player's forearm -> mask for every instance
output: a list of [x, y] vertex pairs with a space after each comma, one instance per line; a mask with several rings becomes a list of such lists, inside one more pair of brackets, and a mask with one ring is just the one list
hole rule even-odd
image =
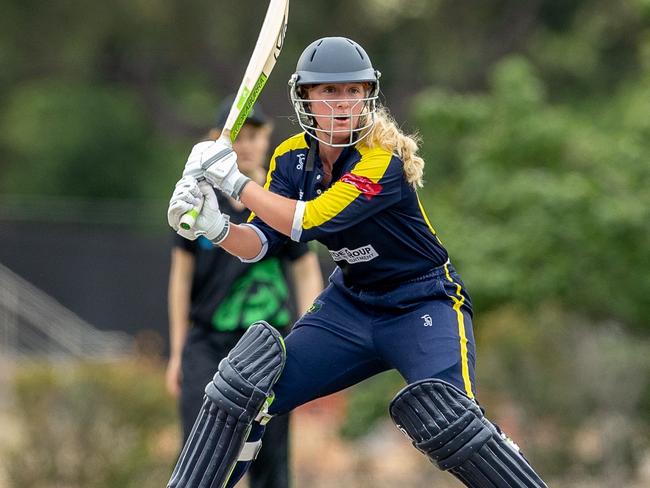
[[[170, 309], [170, 357], [176, 358], [180, 358], [187, 338], [187, 334], [190, 326], [189, 319], [186, 317], [180, 318], [180, 312], [181, 314], [183, 309], [179, 308], [175, 318], [171, 318], [171, 306]], [[189, 308], [187, 308], [187, 313], [189, 313]]]
[[242, 191], [240, 199], [245, 205], [271, 227], [285, 235], [290, 237], [296, 205], [296, 201], [271, 192], [254, 182], [249, 182]]
[[189, 314], [190, 316], [190, 300], [192, 277], [194, 266], [194, 259], [192, 255], [178, 249], [174, 249], [172, 257], [168, 294], [169, 331], [170, 337], [170, 356], [176, 358], [180, 358], [187, 336], [190, 325]]
[[190, 324], [189, 316], [190, 312], [189, 297], [189, 289], [177, 287], [174, 289], [170, 289], [169, 307], [170, 339], [170, 352], [172, 356], [180, 356], [185, 343]]
[[262, 248], [262, 242], [259, 236], [251, 227], [244, 225], [239, 225], [231, 224], [228, 236], [218, 245], [231, 254], [246, 260], [250, 260], [258, 256]]

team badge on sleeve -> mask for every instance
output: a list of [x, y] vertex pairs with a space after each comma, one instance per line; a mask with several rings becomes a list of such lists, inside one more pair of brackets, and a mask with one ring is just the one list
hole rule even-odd
[[382, 189], [382, 185], [374, 182], [370, 179], [364, 176], [357, 175], [353, 173], [346, 173], [341, 177], [340, 181], [351, 184], [355, 187], [369, 200], [380, 193]]

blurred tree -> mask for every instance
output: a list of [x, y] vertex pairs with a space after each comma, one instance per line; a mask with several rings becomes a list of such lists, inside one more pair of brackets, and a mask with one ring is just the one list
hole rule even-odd
[[22, 443], [4, 454], [9, 486], [19, 488], [66, 487], [70, 488], [95, 487], [99, 488], [152, 487], [163, 485], [167, 480], [177, 452], [178, 434], [174, 428], [175, 410], [165, 391], [159, 366], [141, 361], [116, 364], [83, 364], [66, 367], [34, 364], [20, 369], [13, 384], [18, 425], [23, 434]]
[[621, 91], [596, 119], [591, 108], [587, 114], [570, 107], [549, 104], [544, 87], [526, 60], [515, 57], [498, 64], [494, 72], [488, 94], [464, 97], [435, 90], [423, 93], [415, 104], [416, 121], [426, 135], [424, 151], [428, 162], [426, 194], [434, 221], [440, 226], [442, 238], [461, 265], [480, 310], [512, 302], [530, 306], [550, 301], [564, 304], [567, 308], [598, 319], [614, 318], [648, 331], [649, 304], [645, 298], [650, 291], [650, 265], [644, 257], [650, 247], [650, 194], [646, 191], [650, 180], [650, 140], [647, 136], [647, 119], [638, 114], [648, 105], [645, 82]]
[[5, 192], [56, 195], [68, 195], [94, 197], [135, 197], [142, 194], [140, 180], [149, 164], [153, 163], [148, 147], [142, 143], [150, 138], [150, 129], [139, 112], [137, 102], [130, 93], [110, 86], [92, 86], [64, 80], [48, 79], [24, 84], [15, 91], [2, 116], [1, 138], [9, 148], [13, 163], [3, 177], [2, 188]]
[[[407, 127], [417, 127], [423, 138], [427, 185], [422, 193], [433, 221], [473, 294], [489, 401], [490, 388], [524, 393], [515, 399], [541, 418], [547, 410], [553, 418], [544, 424], [569, 429], [547, 446], [550, 456], [562, 456], [576, 429], [586, 432], [594, 426], [561, 420], [563, 412], [577, 412], [591, 404], [589, 422], [609, 422], [619, 415], [642, 418], [650, 399], [647, 366], [632, 334], [650, 333], [650, 272], [647, 255], [650, 244], [650, 161], [650, 0], [501, 0], [483, 3], [469, 0], [331, 0], [324, 2], [292, 2], [285, 50], [261, 97], [269, 113], [276, 114], [276, 139], [297, 128], [289, 125], [286, 83], [304, 46], [325, 35], [346, 35], [362, 43], [382, 73], [382, 87], [391, 109]], [[257, 0], [215, 2], [204, 0], [118, 0], [111, 2], [0, 0], [0, 193], [94, 197], [168, 197], [188, 148], [212, 124], [217, 101], [239, 85], [267, 5]], [[358, 436], [366, 422], [379, 417], [399, 379], [388, 374], [353, 401], [359, 412], [345, 433]], [[579, 321], [579, 332], [594, 331], [591, 353], [579, 357], [598, 360], [594, 371], [615, 373], [597, 393], [598, 377], [585, 384], [565, 372], [576, 367], [572, 346], [579, 340], [571, 329]], [[636, 371], [640, 379], [631, 390], [616, 390], [623, 371]], [[607, 401], [608, 390], [615, 396], [633, 395], [618, 410]], [[602, 333], [613, 322], [623, 337]], [[632, 421], [624, 429], [639, 427]]]
[[619, 324], [608, 321], [593, 321], [554, 306], [544, 306], [531, 311], [515, 306], [505, 306], [483, 316], [477, 339], [483, 346], [479, 351], [479, 388], [483, 404], [490, 415], [513, 435], [532, 458], [539, 461], [548, 473], [578, 476], [597, 476], [605, 486], [612, 486], [634, 477], [635, 468], [641, 463], [648, 444], [648, 413], [643, 395], [650, 387], [650, 358], [647, 354], [649, 341], [625, 334]]
[[[345, 35], [358, 39], [372, 55], [376, 66], [383, 72], [382, 84], [392, 109], [403, 119], [410, 95], [435, 84], [460, 92], [486, 89], [492, 66], [507, 54], [522, 53], [534, 62], [548, 90], [549, 100], [566, 99], [576, 103], [599, 105], [609, 92], [635, 79], [639, 72], [638, 57], [647, 34], [650, 14], [646, 0], [630, 0], [613, 5], [605, 0], [574, 0], [566, 3], [555, 0], [503, 0], [478, 5], [470, 0], [333, 0], [329, 2], [297, 2], [292, 5], [289, 33], [283, 55], [262, 97], [270, 112], [286, 116], [291, 115], [286, 99], [286, 82], [302, 49], [311, 41], [325, 35]], [[100, 86], [97, 95], [100, 99], [109, 87], [131, 96], [130, 104], [137, 102], [136, 124], [143, 124], [137, 158], [160, 143], [154, 131], [181, 147], [200, 137], [211, 122], [219, 98], [235, 89], [249, 59], [266, 7], [256, 0], [214, 3], [204, 0], [159, 0], [130, 2], [122, 0], [108, 4], [90, 4], [74, 0], [51, 3], [3, 0], [3, 15], [0, 21], [0, 107], [20, 110], [26, 98], [23, 85], [53, 78], [67, 81], [73, 86]], [[0, 146], [0, 172], [11, 165], [18, 172], [20, 154], [7, 137]], [[35, 140], [43, 127], [36, 124], [22, 128], [33, 131], [21, 137]], [[281, 135], [291, 129], [285, 117], [277, 120]], [[183, 156], [174, 150], [166, 157], [172, 162]], [[131, 172], [146, 171], [146, 165], [134, 165]], [[158, 189], [161, 196], [167, 193], [167, 183]]]

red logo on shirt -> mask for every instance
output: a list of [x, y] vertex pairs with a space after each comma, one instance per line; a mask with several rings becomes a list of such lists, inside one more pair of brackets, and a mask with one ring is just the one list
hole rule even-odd
[[351, 184], [357, 188], [361, 193], [365, 195], [368, 200], [380, 193], [382, 189], [382, 185], [376, 183], [369, 179], [369, 178], [351, 173], [346, 173], [341, 177], [340, 181], [345, 182]]

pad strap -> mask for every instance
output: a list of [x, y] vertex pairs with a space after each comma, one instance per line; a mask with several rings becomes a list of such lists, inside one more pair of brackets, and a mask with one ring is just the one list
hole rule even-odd
[[239, 455], [238, 461], [242, 462], [246, 462], [255, 460], [262, 446], [262, 442], [263, 441], [259, 440], [254, 442], [246, 442], [243, 447]]

